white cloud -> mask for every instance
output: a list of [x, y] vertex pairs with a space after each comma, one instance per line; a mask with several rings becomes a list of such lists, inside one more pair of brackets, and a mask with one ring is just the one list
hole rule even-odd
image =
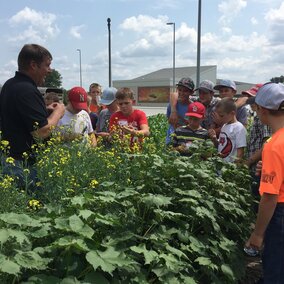
[[253, 25], [257, 25], [258, 24], [258, 20], [254, 17], [253, 16], [250, 20], [252, 24]]
[[137, 17], [133, 16], [124, 20], [122, 24], [120, 26], [122, 29], [135, 31], [138, 32], [142, 32], [146, 30], [150, 30], [153, 28], [157, 29], [160, 28], [166, 28], [166, 24], [169, 20], [170, 19], [166, 16], [159, 16], [156, 18], [146, 15], [140, 15]]
[[[7, 40], [12, 41], [28, 41], [45, 42], [49, 39], [56, 37], [60, 31], [55, 23], [56, 19], [56, 15], [49, 13], [38, 12], [38, 11], [28, 8], [30, 7], [26, 7], [20, 11], [9, 19], [10, 26], [16, 29], [18, 34], [12, 36]], [[23, 31], [18, 32], [21, 28]]]
[[270, 32], [269, 35], [271, 40], [271, 44], [274, 45], [282, 45], [283, 47], [284, 37], [283, 31], [284, 27], [284, 3], [283, 1], [278, 9], [271, 9], [266, 13], [265, 18], [266, 21], [269, 27]]
[[222, 1], [218, 6], [219, 10], [220, 11], [222, 15], [219, 20], [220, 23], [225, 26], [229, 25], [234, 18], [238, 15], [241, 10], [247, 6], [247, 1], [245, 0], [230, 0], [226, 1]]
[[70, 28], [70, 33], [72, 37], [79, 39], [81, 38], [81, 34], [80, 32], [84, 27], [85, 29], [85, 25], [81, 25], [77, 26], [74, 26]]

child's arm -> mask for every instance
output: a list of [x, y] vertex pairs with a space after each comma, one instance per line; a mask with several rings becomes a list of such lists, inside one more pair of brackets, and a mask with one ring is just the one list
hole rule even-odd
[[260, 249], [263, 243], [264, 235], [267, 227], [272, 217], [275, 210], [276, 204], [277, 206], [278, 195], [274, 194], [272, 194], [264, 193], [261, 198], [259, 206], [257, 218], [255, 226], [255, 228], [246, 244], [246, 247], [251, 247], [255, 248]]
[[208, 134], [213, 143], [215, 147], [217, 147], [219, 143], [217, 137], [216, 133], [214, 129], [209, 129], [208, 132]]
[[245, 147], [239, 147], [241, 148], [237, 148], [237, 153], [236, 160], [239, 161], [243, 159], [244, 155], [244, 151]]

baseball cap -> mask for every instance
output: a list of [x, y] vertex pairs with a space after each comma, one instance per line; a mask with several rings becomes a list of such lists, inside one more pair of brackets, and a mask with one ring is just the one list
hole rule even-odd
[[117, 89], [113, 87], [109, 87], [105, 89], [104, 88], [101, 99], [99, 102], [101, 104], [105, 105], [109, 105], [116, 99], [115, 97], [117, 90]]
[[226, 87], [231, 88], [236, 91], [236, 85], [234, 81], [228, 80], [220, 80], [218, 84], [216, 85], [215, 85], [214, 89], [217, 90], [218, 90], [223, 87]]
[[205, 113], [205, 107], [202, 103], [198, 102], [194, 102], [190, 104], [189, 104], [188, 108], [188, 112], [184, 115], [186, 116], [190, 116], [199, 118], [203, 118]]
[[284, 102], [284, 84], [282, 83], [273, 83], [269, 82], [269, 83], [264, 84], [258, 91], [255, 98], [255, 103], [258, 105], [271, 110], [284, 110], [284, 106], [280, 105]]
[[73, 108], [77, 110], [88, 110], [87, 101], [87, 92], [81, 87], [74, 87], [68, 91], [68, 99], [70, 102]]
[[202, 90], [206, 92], [214, 92], [214, 83], [212, 81], [208, 80], [203, 80], [205, 81], [200, 82], [199, 87], [195, 89], [198, 90]]
[[256, 85], [248, 90], [244, 91], [242, 91], [242, 94], [245, 95], [251, 96], [255, 96], [258, 90], [262, 85], [263, 87], [263, 84], [256, 84]]
[[176, 86], [182, 86], [187, 88], [192, 91], [193, 91], [195, 87], [194, 83], [192, 79], [188, 77], [183, 77], [185, 78], [180, 79], [178, 83], [177, 82]]

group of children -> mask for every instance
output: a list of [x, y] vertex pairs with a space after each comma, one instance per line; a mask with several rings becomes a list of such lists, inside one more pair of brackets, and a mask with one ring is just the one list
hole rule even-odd
[[[170, 125], [168, 134], [171, 134], [173, 146], [183, 154], [195, 140], [211, 139], [217, 147], [222, 158], [229, 162], [240, 162], [244, 157], [244, 150], [247, 144], [247, 152], [248, 156], [245, 162], [250, 168], [257, 187], [252, 189], [256, 195], [258, 190], [261, 197], [259, 203], [256, 223], [253, 227], [253, 231], [245, 246], [245, 251], [256, 253], [262, 250], [263, 278], [257, 283], [284, 283], [284, 161], [284, 84], [268, 83], [263, 85], [259, 84], [243, 93], [244, 97], [235, 101], [232, 95], [236, 92], [235, 83], [229, 80], [224, 80], [214, 87], [212, 82], [203, 81], [197, 89], [199, 96], [196, 102], [191, 98], [186, 102], [184, 93], [190, 96], [195, 89], [191, 78], [182, 78], [177, 85], [178, 95], [172, 95], [167, 113]], [[247, 143], [246, 138], [247, 111], [244, 113], [245, 103], [251, 105], [251, 109], [257, 114], [253, 119]], [[213, 89], [219, 90], [219, 98], [214, 100]], [[203, 127], [202, 122], [206, 122]]]
[[[215, 146], [217, 147], [221, 157], [226, 161], [230, 162], [241, 161], [244, 157], [244, 150], [247, 144], [246, 138], [247, 111], [244, 105], [237, 106], [233, 98], [236, 93], [236, 87], [234, 82], [229, 80], [223, 80], [218, 85], [214, 86], [213, 82], [206, 80], [201, 82], [198, 88], [194, 89], [194, 84], [191, 78], [182, 78], [177, 85], [177, 96], [172, 98], [167, 110], [170, 125], [167, 135], [167, 144], [172, 143], [173, 147], [182, 154], [186, 155], [193, 141], [201, 141], [211, 139]], [[197, 99], [191, 96], [195, 90], [199, 93]], [[219, 90], [219, 98], [214, 97], [214, 90]]]
[[[97, 137], [102, 136], [105, 141], [109, 141], [115, 132], [120, 136], [130, 134], [130, 145], [136, 141], [140, 143], [142, 138], [150, 134], [146, 114], [140, 110], [134, 109], [133, 105], [134, 101], [134, 92], [129, 88], [122, 88], [118, 90], [113, 87], [106, 88], [101, 94], [101, 86], [96, 83], [90, 85], [89, 94], [81, 87], [74, 87], [67, 92], [65, 112], [62, 118], [60, 119], [54, 132], [60, 134], [64, 141], [74, 140], [76, 138], [82, 138], [83, 141], [90, 141], [90, 145], [94, 147], [97, 145]], [[45, 98], [46, 105], [49, 102], [50, 94], [47, 94]], [[96, 123], [91, 122], [95, 115]]]

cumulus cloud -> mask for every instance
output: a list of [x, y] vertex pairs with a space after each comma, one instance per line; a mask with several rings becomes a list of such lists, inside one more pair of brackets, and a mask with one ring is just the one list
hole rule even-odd
[[253, 16], [250, 20], [252, 24], [253, 25], [257, 25], [258, 24], [258, 20], [254, 17]]
[[274, 45], [283, 45], [284, 39], [283, 29], [284, 27], [284, 3], [283, 1], [278, 9], [271, 9], [266, 13], [265, 18], [265, 19], [268, 24], [270, 32], [270, 36], [271, 44]]
[[70, 33], [72, 37], [79, 39], [81, 38], [81, 34], [80, 31], [86, 26], [84, 25], [80, 25], [78, 26], [74, 26], [70, 28]]
[[22, 41], [30, 41], [45, 42], [49, 39], [56, 37], [60, 31], [56, 24], [56, 15], [49, 13], [39, 12], [28, 7], [26, 7], [20, 11], [9, 19], [9, 24], [13, 27], [17, 29], [17, 33], [21, 28], [22, 30], [18, 34], [14, 36], [9, 38], [9, 41], [15, 42]]
[[120, 27], [125, 30], [131, 30], [137, 32], [141, 32], [147, 30], [153, 29], [153, 28], [157, 29], [161, 28], [164, 29], [166, 28], [166, 24], [169, 20], [170, 19], [166, 16], [159, 16], [155, 18], [151, 16], [145, 15], [140, 15], [137, 17], [133, 16], [124, 20]]
[[218, 6], [218, 8], [222, 15], [219, 20], [220, 23], [225, 26], [229, 25], [234, 18], [239, 14], [239, 12], [247, 6], [247, 1], [245, 0], [229, 0], [227, 1], [222, 1]]

